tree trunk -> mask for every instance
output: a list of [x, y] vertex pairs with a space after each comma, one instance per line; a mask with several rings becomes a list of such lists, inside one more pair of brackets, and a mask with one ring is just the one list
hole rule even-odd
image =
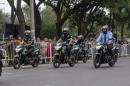
[[[15, 22], [15, 12], [14, 8], [11, 7], [11, 16], [10, 20], [11, 18], [11, 23], [14, 24]], [[14, 0], [12, 0], [13, 6], [14, 4]]]
[[[41, 18], [40, 13], [38, 7], [39, 9], [40, 3], [37, 7], [36, 4], [35, 0], [34, 1], [34, 8], [35, 22], [35, 33], [36, 37], [39, 37], [40, 36], [41, 28]], [[24, 2], [30, 6], [30, 0], [23, 0]]]
[[60, 38], [62, 34], [62, 27], [64, 23], [63, 21], [62, 23], [61, 16], [60, 12], [56, 12], [58, 13], [55, 12], [57, 19], [55, 20], [57, 20], [56, 25], [57, 37], [58, 38]]
[[111, 28], [112, 26], [112, 30], [110, 31], [114, 32], [115, 28], [115, 21], [114, 23], [115, 19], [115, 14], [113, 13], [112, 25]]
[[25, 25], [25, 21], [23, 13], [21, 7], [21, 0], [17, 0], [17, 15], [19, 22], [20, 26], [22, 30], [21, 32], [22, 36], [24, 35], [25, 27], [26, 23]]
[[81, 35], [82, 32], [81, 29], [82, 31], [81, 27], [78, 27], [78, 35]]
[[39, 37], [40, 36], [41, 28], [41, 18], [40, 13], [37, 6], [36, 7], [36, 2], [34, 5], [34, 10], [35, 14], [34, 12], [35, 18], [35, 31], [36, 37]]
[[77, 25], [78, 29], [78, 35], [81, 35], [82, 33], [82, 28], [80, 23]]
[[108, 24], [111, 29], [111, 26], [112, 14], [110, 10], [110, 16]]
[[121, 40], [124, 40], [124, 24], [122, 24], [121, 27]]
[[62, 33], [62, 25], [60, 21], [57, 21], [56, 26], [57, 34], [57, 38], [60, 38]]

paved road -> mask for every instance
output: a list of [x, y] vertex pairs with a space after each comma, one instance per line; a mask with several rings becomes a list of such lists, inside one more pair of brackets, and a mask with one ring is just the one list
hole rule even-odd
[[128, 58], [122, 57], [122, 58], [118, 60], [118, 62], [115, 67], [111, 68], [106, 65], [102, 65], [102, 68], [96, 69], [93, 66], [92, 61], [90, 61], [86, 64], [83, 64], [81, 63], [72, 68], [68, 67], [68, 65], [62, 65], [61, 68], [55, 70], [51, 64], [47, 65], [41, 65], [37, 68], [32, 68], [31, 66], [25, 67], [23, 67], [19, 70], [13, 70], [12, 68], [8, 68], [4, 69], [4, 73], [2, 77], [0, 77], [0, 86], [130, 86], [130, 58]]

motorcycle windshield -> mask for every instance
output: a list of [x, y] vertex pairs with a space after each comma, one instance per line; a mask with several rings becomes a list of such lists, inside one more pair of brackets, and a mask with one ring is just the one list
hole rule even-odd
[[23, 46], [20, 45], [16, 46], [16, 48], [23, 48], [21, 47]]
[[80, 47], [78, 45], [74, 45], [73, 47], [74, 49], [78, 49]]
[[62, 46], [62, 43], [58, 42], [57, 44], [56, 42], [56, 46]]

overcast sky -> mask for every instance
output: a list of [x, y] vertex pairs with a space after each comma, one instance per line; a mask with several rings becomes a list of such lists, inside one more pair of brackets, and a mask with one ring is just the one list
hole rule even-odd
[[7, 1], [8, 0], [0, 0], [0, 10], [1, 8], [3, 12], [10, 13], [11, 10], [9, 5]]
[[[11, 9], [7, 1], [8, 0], [0, 0], [0, 9], [2, 9], [2, 11], [6, 13], [10, 13], [11, 11]], [[39, 7], [44, 8], [45, 8], [45, 6], [43, 4]], [[26, 5], [25, 4], [22, 0], [22, 5]], [[17, 0], [13, 0], [15, 1]], [[38, 0], [36, 0], [36, 1], [37, 1]]]

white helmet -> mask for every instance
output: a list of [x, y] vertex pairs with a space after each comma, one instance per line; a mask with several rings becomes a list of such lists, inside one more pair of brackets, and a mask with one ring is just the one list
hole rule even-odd
[[63, 31], [69, 31], [69, 28], [64, 28]]
[[103, 27], [102, 25], [102, 29], [108, 29], [109, 28], [108, 25], [104, 25]]
[[78, 38], [79, 39], [83, 39], [84, 38], [83, 35], [79, 35]]
[[30, 30], [26, 30], [25, 33], [25, 35], [30, 35], [31, 33], [31, 31]]

